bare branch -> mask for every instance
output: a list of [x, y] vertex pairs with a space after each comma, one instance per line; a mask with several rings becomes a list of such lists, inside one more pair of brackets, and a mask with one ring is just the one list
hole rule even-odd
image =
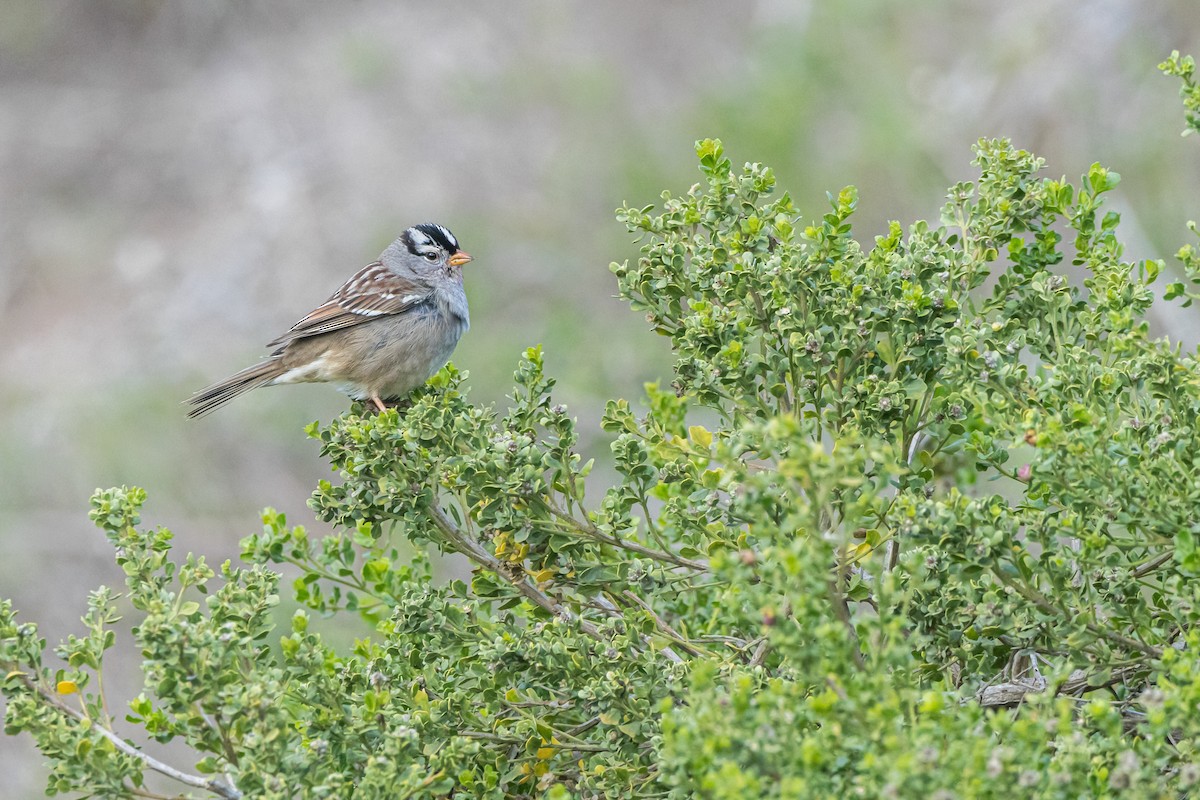
[[750, 667], [758, 666], [762, 666], [768, 653], [770, 648], [768, 639], [763, 637], [748, 663]]
[[[982, 707], [1009, 707], [1019, 705], [1024, 699], [1026, 695], [1045, 691], [1049, 685], [1045, 678], [1038, 674], [1024, 677], [1020, 679], [983, 687], [975, 696]], [[1145, 665], [1137, 664], [1113, 670], [1103, 681], [1093, 683], [1093, 675], [1082, 670], [1075, 670], [1055, 691], [1055, 695], [1076, 695], [1092, 689], [1098, 689], [1124, 682], [1134, 675], [1147, 669]]]
[[81, 712], [65, 704], [55, 695], [27, 675], [23, 674], [18, 677], [26, 687], [37, 694], [49, 705], [79, 722], [88, 722], [91, 729], [109, 741], [120, 751], [143, 762], [147, 768], [189, 786], [209, 791], [226, 800], [240, 800], [244, 795], [226, 778], [207, 778], [182, 772], [145, 753], [119, 736], [108, 728], [87, 717]]
[[1167, 550], [1167, 551], [1152, 559], [1142, 564], [1131, 572], [1132, 577], [1136, 578], [1140, 578], [1152, 572], [1164, 564], [1169, 562], [1174, 558], [1175, 550]]

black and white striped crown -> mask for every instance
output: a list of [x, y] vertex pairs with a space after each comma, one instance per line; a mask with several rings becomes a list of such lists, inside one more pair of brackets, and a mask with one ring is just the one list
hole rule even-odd
[[448, 229], [441, 225], [430, 223], [426, 223], [411, 227], [405, 231], [403, 237], [408, 250], [412, 253], [422, 255], [433, 248], [438, 248], [449, 254], [458, 253], [459, 247], [457, 239]]

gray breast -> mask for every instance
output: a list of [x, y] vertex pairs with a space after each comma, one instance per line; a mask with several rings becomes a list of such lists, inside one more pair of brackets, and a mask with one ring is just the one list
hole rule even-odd
[[453, 332], [454, 342], [469, 329], [470, 322], [467, 299], [461, 283], [451, 282], [437, 286], [431, 299], [431, 304], [436, 306], [438, 312], [445, 317], [445, 323]]

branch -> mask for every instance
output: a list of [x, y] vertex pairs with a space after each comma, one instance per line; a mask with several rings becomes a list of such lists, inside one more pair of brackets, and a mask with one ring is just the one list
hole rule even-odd
[[770, 648], [768, 638], [764, 636], [758, 645], [749, 662], [748, 665], [752, 667], [763, 665]]
[[692, 656], [709, 655], [691, 645], [688, 641], [677, 632], [641, 597], [629, 590], [625, 590], [621, 595], [640, 607], [654, 622], [657, 628]]
[[488, 552], [475, 541], [463, 534], [446, 515], [436, 500], [430, 504], [429, 512], [434, 523], [452, 544], [464, 555], [479, 565], [497, 574], [508, 577], [513, 586], [525, 597], [539, 607], [556, 616], [569, 621], [577, 621], [584, 632], [595, 638], [600, 638], [598, 629], [591, 623], [577, 615], [557, 601], [539, 590], [524, 577], [513, 577], [508, 575], [504, 565], [496, 556]]
[[853, 623], [845, 597], [837, 582], [831, 581], [828, 586], [833, 607], [836, 615], [843, 625], [848, 634], [851, 652], [854, 661], [859, 670], [865, 670], [865, 663], [856, 629]]
[[[1039, 674], [1028, 678], [983, 687], [976, 695], [979, 704], [985, 708], [1017, 706], [1022, 702], [1027, 694], [1039, 693], [1048, 689], [1048, 682]], [[1144, 672], [1148, 667], [1138, 664], [1112, 670], [1110, 676], [1102, 682], [1094, 685], [1089, 683], [1090, 675], [1082, 670], [1076, 670], [1061, 684], [1055, 689], [1055, 695], [1076, 695], [1090, 689], [1097, 689], [1121, 683], [1139, 672]]]
[[[456, 733], [463, 738], [473, 739], [517, 746], [524, 746], [526, 740], [483, 731], [464, 730]], [[547, 742], [542, 744], [542, 747], [569, 751], [592, 752], [610, 752], [614, 749], [608, 746], [588, 743], [573, 743]]]
[[226, 800], [239, 800], [244, 796], [228, 778], [207, 778], [182, 772], [156, 759], [137, 748], [106, 727], [87, 717], [81, 712], [67, 705], [27, 675], [22, 674], [18, 677], [24, 685], [43, 699], [47, 704], [81, 723], [86, 722], [90, 725], [90, 729], [108, 740], [120, 751], [143, 762], [146, 767], [186, 785], [206, 790]]
[[1148, 574], [1174, 558], [1174, 550], [1169, 550], [1142, 564], [1130, 573], [1133, 578], [1140, 578]]
[[[1070, 618], [1071, 614], [1065, 610], [1055, 605], [1033, 588], [1011, 580], [999, 571], [992, 570], [992, 573], [1000, 582], [1009, 587], [1043, 611], [1056, 616]], [[1163, 655], [1162, 648], [1144, 643], [1091, 622], [1085, 622], [1086, 629], [1093, 634], [1157, 659]]]
[[[703, 562], [685, 558], [669, 551], [662, 551], [647, 547], [632, 541], [609, 535], [590, 522], [582, 522], [571, 515], [566, 514], [542, 500], [544, 506], [553, 515], [585, 535], [603, 543], [630, 551], [649, 558], [702, 572], [708, 571], [708, 565]], [[531, 497], [526, 499], [536, 499]]]
[[[602, 595], [597, 595], [592, 599], [597, 607], [609, 616], [615, 618], [622, 618], [622, 613], [614, 603]], [[665, 646], [659, 651], [669, 660], [675, 663], [683, 663], [683, 659], [669, 646]], [[649, 647], [653, 649], [651, 638], [643, 633], [640, 638]], [[686, 641], [680, 637], [680, 644], [686, 646]]]
[[[594, 638], [603, 641], [598, 629], [592, 624], [540, 590], [523, 576], [519, 577], [511, 576], [501, 561], [457, 528], [435, 501], [430, 506], [430, 514], [436, 526], [460, 552], [482, 567], [507, 578], [518, 591], [537, 606], [558, 617], [570, 621], [577, 621], [583, 631]], [[683, 660], [668, 646], [660, 651], [670, 660], [680, 664]], [[613, 607], [610, 613], [619, 617], [619, 613]]]

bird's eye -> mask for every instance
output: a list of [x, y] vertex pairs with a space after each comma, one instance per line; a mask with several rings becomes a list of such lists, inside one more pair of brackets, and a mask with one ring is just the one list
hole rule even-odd
[[423, 254], [426, 260], [433, 262], [437, 261], [438, 257], [437, 253], [430, 251]]

